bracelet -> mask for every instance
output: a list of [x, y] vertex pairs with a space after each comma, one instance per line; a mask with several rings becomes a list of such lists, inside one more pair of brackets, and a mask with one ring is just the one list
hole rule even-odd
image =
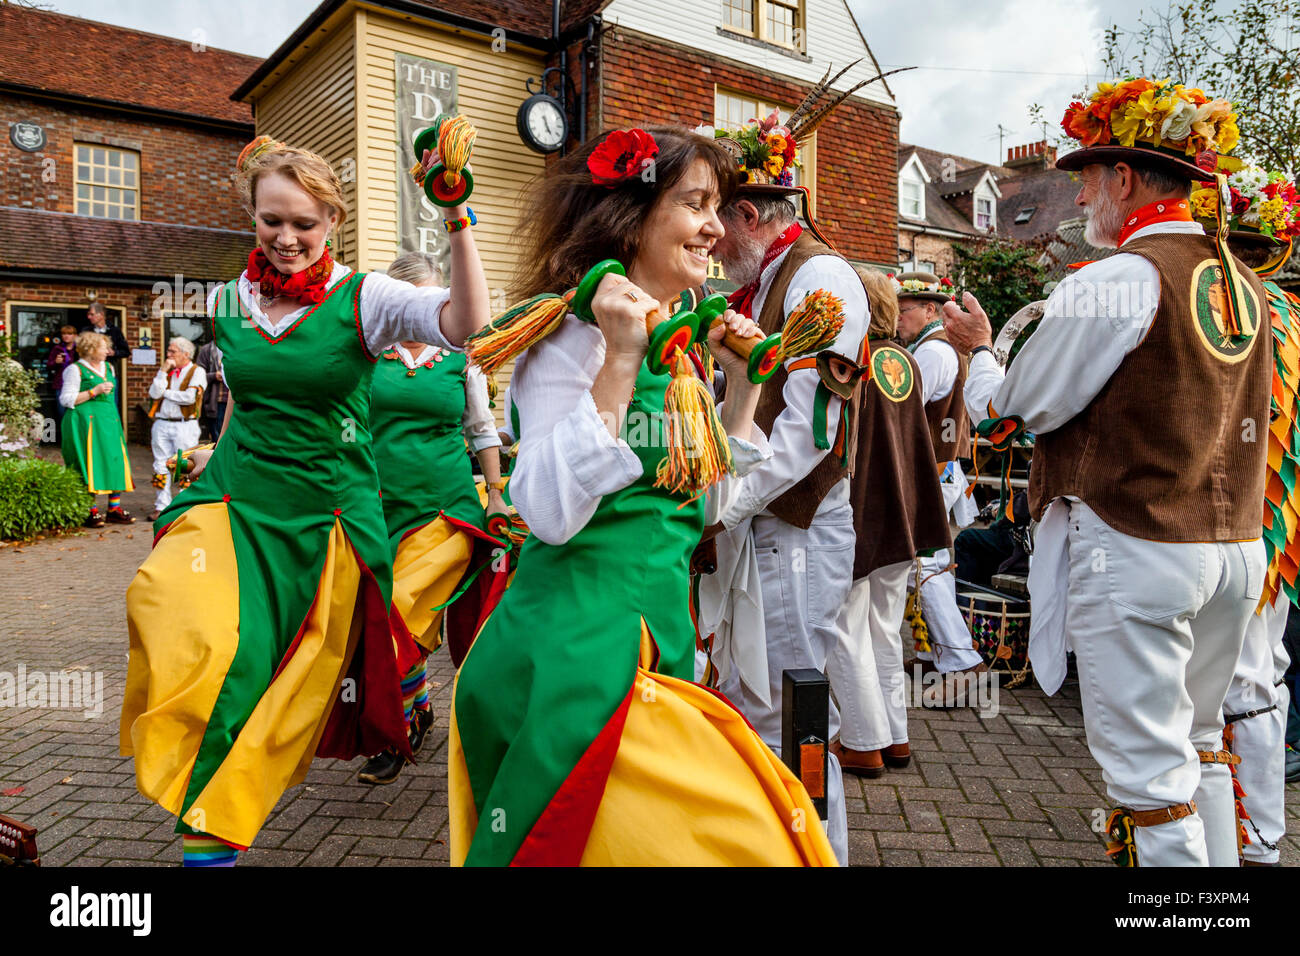
[[467, 215], [456, 219], [444, 219], [443, 223], [448, 233], [454, 233], [477, 224], [477, 218], [472, 208], [467, 207]]
[[497, 481], [487, 483], [489, 488], [504, 493], [506, 486], [506, 482], [504, 478]]
[[979, 345], [972, 349], [970, 353], [970, 358], [974, 358], [975, 355], [982, 351], [987, 351], [991, 356], [993, 353], [991, 346], [985, 345]]

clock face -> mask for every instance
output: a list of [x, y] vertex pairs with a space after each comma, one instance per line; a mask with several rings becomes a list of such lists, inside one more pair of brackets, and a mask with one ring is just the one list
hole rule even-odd
[[543, 96], [538, 96], [524, 103], [521, 132], [526, 134], [525, 139], [532, 139], [530, 145], [543, 152], [552, 152], [562, 148], [567, 135], [567, 121], [560, 107], [553, 99]]

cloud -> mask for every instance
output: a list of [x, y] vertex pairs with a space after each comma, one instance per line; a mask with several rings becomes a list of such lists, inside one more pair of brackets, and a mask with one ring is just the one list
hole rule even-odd
[[[1012, 0], [974, 5], [967, 0], [935, 0], [927, 5], [925, 19], [916, 18], [912, 4], [849, 0], [864, 35], [882, 65], [921, 65], [915, 70], [890, 79], [902, 118], [901, 140], [989, 162], [1004, 159], [1006, 147], [1042, 139], [1042, 128], [1031, 125], [1027, 110], [1033, 102], [1043, 106], [1049, 137], [1069, 98], [1100, 78], [1102, 31], [1114, 14], [1094, 0]], [[998, 124], [1009, 130], [998, 156]]]
[[203, 42], [206, 46], [264, 57], [273, 52], [319, 4], [319, 0], [277, 0], [273, 5], [257, 0], [171, 0], [163, 4], [156, 0], [46, 0], [56, 12], [195, 42]]

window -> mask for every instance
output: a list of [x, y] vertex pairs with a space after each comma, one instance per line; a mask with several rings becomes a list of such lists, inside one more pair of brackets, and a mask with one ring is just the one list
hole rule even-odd
[[977, 197], [975, 204], [975, 227], [986, 230], [991, 228], [993, 223], [993, 199], [986, 197]]
[[[780, 119], [783, 124], [789, 117], [790, 109], [784, 106], [755, 99], [744, 94], [715, 89], [715, 126], [719, 129], [735, 130], [754, 119], [764, 120], [774, 108], [779, 110]], [[817, 134], [815, 133], [799, 147], [798, 158], [802, 166], [791, 169], [794, 185], [805, 186], [810, 190], [810, 199], [815, 213], [816, 150]]]
[[1032, 206], [1030, 207], [1022, 208], [1017, 214], [1014, 221], [1017, 224], [1025, 224], [1029, 222], [1037, 208]]
[[197, 348], [206, 343], [209, 337], [206, 316], [171, 313], [164, 313], [163, 320], [165, 338], [163, 342], [158, 344], [158, 351], [162, 354], [173, 337], [181, 337], [189, 339]]
[[802, 52], [804, 48], [801, 35], [803, 24], [803, 0], [721, 0], [722, 26], [729, 30], [746, 34], [771, 43], [796, 48]]
[[929, 261], [919, 261], [917, 271], [936, 274], [936, 263]]
[[750, 34], [754, 34], [754, 8], [756, 4], [755, 0], [722, 0], [722, 19], [723, 25], [738, 31]]
[[77, 215], [136, 221], [139, 217], [139, 156], [136, 152], [89, 144], [75, 144], [76, 192], [76, 211]]
[[924, 219], [924, 187], [922, 183], [911, 179], [900, 179], [899, 190], [899, 211], [902, 216], [912, 219]]

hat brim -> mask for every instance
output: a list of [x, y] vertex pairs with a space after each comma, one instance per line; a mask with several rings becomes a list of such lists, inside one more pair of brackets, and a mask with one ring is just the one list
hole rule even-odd
[[1244, 247], [1259, 248], [1280, 248], [1285, 245], [1285, 240], [1278, 239], [1255, 231], [1239, 229], [1229, 231], [1229, 245], [1237, 244]]
[[1119, 162], [1134, 161], [1145, 164], [1154, 164], [1191, 181], [1212, 181], [1215, 175], [1184, 159], [1153, 148], [1099, 145], [1075, 150], [1057, 159], [1056, 168], [1075, 172], [1091, 164], [1113, 165]]
[[897, 299], [901, 300], [907, 298], [926, 300], [932, 301], [941, 304], [945, 304], [954, 299], [951, 295], [944, 293], [921, 291], [911, 291], [899, 290]]
[[745, 183], [737, 186], [734, 196], [753, 195], [779, 195], [792, 197], [800, 194], [800, 187], [771, 184], [757, 184]]

